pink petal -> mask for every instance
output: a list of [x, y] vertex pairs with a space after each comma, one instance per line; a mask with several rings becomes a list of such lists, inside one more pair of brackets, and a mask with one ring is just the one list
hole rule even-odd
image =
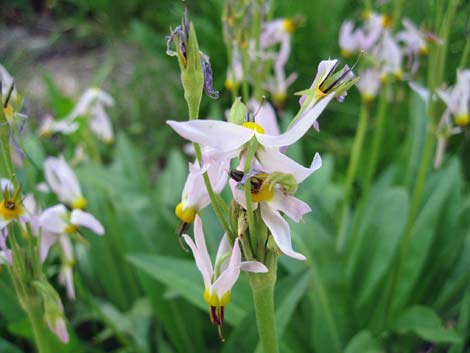
[[254, 261], [245, 261], [240, 263], [240, 269], [243, 271], [257, 273], [267, 273], [268, 269], [265, 265], [260, 262]]
[[237, 280], [240, 273], [241, 253], [238, 240], [236, 238], [232, 252], [232, 253], [228, 267], [221, 274], [217, 279], [212, 286], [212, 291], [220, 298], [225, 294], [230, 291], [233, 286]]
[[260, 103], [254, 99], [251, 99], [248, 104], [249, 109], [252, 114], [258, 113], [255, 117], [255, 122], [259, 124], [263, 127], [266, 134], [271, 135], [279, 135], [280, 133], [279, 125], [278, 125], [275, 111], [271, 104], [265, 101], [260, 108]]
[[167, 121], [167, 122], [179, 135], [193, 142], [195, 142], [205, 146], [209, 146], [221, 152], [235, 150], [239, 148], [251, 139], [255, 134], [253, 130], [228, 122], [213, 120], [194, 120], [185, 122]]
[[263, 146], [270, 147], [275, 147], [288, 146], [294, 143], [302, 137], [307, 132], [323, 111], [331, 100], [334, 98], [335, 92], [334, 92], [323, 98], [310, 109], [306, 110], [294, 125], [293, 127], [284, 133], [278, 136], [260, 134], [256, 133], [256, 138]]
[[201, 221], [199, 216], [196, 216], [194, 224], [194, 235], [196, 243], [192, 240], [190, 236], [183, 234], [183, 237], [185, 241], [191, 249], [197, 266], [203, 277], [204, 282], [206, 287], [210, 287], [212, 282], [213, 270], [209, 254], [208, 253], [204, 235]]
[[286, 195], [279, 191], [276, 191], [274, 195], [273, 199], [268, 202], [272, 208], [283, 212], [289, 217], [296, 222], [300, 222], [305, 214], [311, 212], [311, 208], [308, 204], [293, 196]]
[[48, 252], [51, 246], [55, 244], [55, 243], [58, 239], [58, 235], [48, 231], [46, 229], [42, 229], [41, 233], [40, 248], [40, 258], [41, 262], [44, 262], [48, 254]]
[[74, 209], [71, 213], [70, 220], [71, 224], [88, 228], [98, 235], [104, 235], [104, 228], [102, 224], [91, 214], [78, 209]]
[[322, 162], [319, 154], [316, 153], [309, 169], [299, 164], [284, 154], [273, 148], [266, 148], [264, 149], [259, 149], [257, 153], [258, 160], [268, 173], [281, 172], [293, 175], [298, 183], [302, 182], [310, 175], [321, 167]]
[[282, 252], [286, 255], [294, 258], [300, 260], [305, 260], [306, 258], [303, 254], [298, 253], [293, 250], [291, 240], [290, 229], [288, 224], [276, 210], [272, 209], [269, 205], [265, 203], [261, 203], [261, 215], [263, 220], [270, 231], [277, 245]]
[[64, 205], [61, 204], [48, 208], [44, 210], [39, 218], [40, 227], [47, 231], [58, 234], [64, 233], [68, 225], [69, 225], [66, 220], [67, 218], [67, 210]]

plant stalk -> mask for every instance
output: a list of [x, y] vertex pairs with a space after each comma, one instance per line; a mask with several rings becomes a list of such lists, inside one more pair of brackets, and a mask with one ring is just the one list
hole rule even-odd
[[277, 271], [277, 255], [272, 252], [268, 252], [266, 264], [269, 269], [269, 273], [249, 273], [249, 280], [253, 295], [258, 331], [263, 353], [279, 353], [275, 316], [274, 303], [274, 289], [276, 281]]

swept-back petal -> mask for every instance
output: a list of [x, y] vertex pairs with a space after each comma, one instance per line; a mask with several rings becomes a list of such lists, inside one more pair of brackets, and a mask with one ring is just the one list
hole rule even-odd
[[288, 224], [276, 210], [272, 209], [269, 205], [265, 203], [261, 203], [261, 215], [263, 220], [270, 231], [277, 245], [282, 252], [286, 255], [294, 258], [300, 260], [306, 260], [305, 256], [293, 250], [291, 240], [290, 229]]
[[263, 264], [261, 262], [253, 261], [245, 261], [240, 263], [240, 268], [242, 271], [258, 273], [264, 273], [268, 272], [268, 268]]
[[[232, 251], [232, 248], [229, 241], [228, 237], [226, 233], [225, 232], [219, 244], [218, 250], [217, 251], [215, 263], [216, 267], [218, 263], [224, 255]], [[221, 265], [220, 270], [222, 272], [229, 266], [229, 262], [227, 261], [223, 261], [225, 262]]]
[[320, 168], [322, 163], [320, 155], [316, 153], [309, 168], [304, 167], [276, 149], [274, 148], [267, 148], [263, 149], [258, 149], [257, 154], [258, 160], [266, 171], [270, 173], [275, 172], [280, 172], [293, 175], [298, 183], [302, 182], [314, 172]]
[[194, 226], [194, 233], [196, 244], [189, 235], [183, 233], [183, 237], [185, 241], [191, 249], [197, 266], [202, 275], [206, 288], [209, 288], [212, 282], [213, 270], [210, 258], [207, 249], [206, 245], [203, 231], [202, 227], [202, 223], [199, 217], [200, 216], [196, 216]]
[[217, 279], [212, 286], [211, 290], [220, 298], [225, 294], [230, 291], [233, 286], [237, 280], [240, 274], [241, 252], [239, 246], [238, 239], [236, 239], [233, 248], [232, 253], [228, 267], [221, 274]]
[[330, 101], [334, 98], [336, 92], [334, 92], [323, 98], [310, 109], [306, 110], [298, 119], [291, 129], [280, 135], [279, 136], [267, 135], [256, 133], [257, 140], [263, 145], [267, 147], [275, 147], [288, 146], [294, 143], [302, 137], [306, 133], [326, 107]]
[[255, 133], [253, 130], [228, 122], [213, 120], [192, 120], [187, 122], [167, 121], [167, 122], [179, 135], [193, 142], [195, 142], [205, 146], [209, 146], [218, 150], [221, 152], [234, 150], [240, 147], [251, 139]]
[[82, 226], [88, 228], [98, 235], [104, 235], [104, 228], [100, 222], [92, 215], [88, 213], [78, 209], [74, 209], [71, 213], [70, 221], [72, 225]]
[[41, 262], [44, 262], [47, 256], [49, 250], [51, 246], [55, 244], [58, 239], [58, 235], [48, 231], [46, 229], [42, 229], [41, 233], [40, 252], [40, 258]]
[[55, 206], [45, 209], [39, 218], [39, 222], [41, 227], [47, 231], [58, 234], [64, 233], [69, 224], [68, 225], [67, 218], [67, 210], [64, 205], [60, 204]]
[[293, 196], [287, 195], [277, 190], [274, 195], [273, 199], [268, 202], [271, 207], [275, 209], [283, 212], [293, 220], [296, 222], [299, 222], [305, 214], [311, 212], [311, 209], [309, 205], [301, 200]]
[[253, 114], [257, 113], [254, 121], [262, 126], [266, 134], [271, 135], [279, 135], [280, 131], [279, 126], [277, 122], [275, 110], [270, 103], [266, 101], [261, 104], [257, 101], [255, 99], [251, 99], [248, 104], [248, 108]]

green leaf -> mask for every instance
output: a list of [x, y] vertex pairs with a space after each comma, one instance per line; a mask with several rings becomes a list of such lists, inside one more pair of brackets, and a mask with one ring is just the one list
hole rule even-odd
[[350, 341], [346, 347], [344, 353], [362, 353], [383, 352], [377, 339], [374, 338], [371, 333], [367, 330], [363, 330], [356, 334]]
[[461, 307], [459, 315], [459, 320], [457, 324], [457, 332], [461, 335], [462, 339], [460, 343], [454, 343], [449, 350], [449, 353], [463, 353], [465, 346], [465, 340], [468, 340], [469, 338], [468, 334], [470, 330], [470, 288], [467, 289], [464, 299], [462, 300]]
[[351, 250], [347, 268], [348, 277], [356, 297], [358, 307], [362, 317], [366, 318], [373, 310], [380, 292], [384, 278], [390, 269], [402, 235], [406, 222], [408, 210], [408, 200], [406, 191], [402, 188], [393, 188], [382, 190], [377, 197], [372, 198], [366, 210], [360, 229], [351, 246]]
[[412, 333], [425, 340], [436, 343], [457, 343], [461, 342], [461, 337], [454, 329], [446, 329], [442, 324], [440, 319], [432, 308], [423, 306], [413, 306], [401, 313], [395, 321], [391, 328], [394, 331], [401, 334], [405, 334]]
[[[188, 301], [205, 312], [207, 312], [207, 303], [203, 300], [204, 286], [201, 276], [192, 260], [184, 260], [173, 257], [169, 257], [157, 255], [137, 254], [131, 254], [126, 257], [134, 265], [162, 283], [171, 288]], [[234, 294], [233, 299], [227, 306], [225, 318], [228, 323], [232, 325], [237, 325], [243, 318], [247, 311], [240, 300], [241, 298]]]
[[22, 350], [10, 343], [2, 338], [0, 338], [0, 352], [5, 353], [22, 353]]

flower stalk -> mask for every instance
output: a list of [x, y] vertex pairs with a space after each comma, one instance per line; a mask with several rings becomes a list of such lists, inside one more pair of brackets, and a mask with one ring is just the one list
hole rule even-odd
[[261, 345], [264, 353], [279, 353], [277, 332], [275, 322], [274, 299], [274, 290], [277, 274], [277, 255], [273, 252], [269, 251], [267, 253], [265, 263], [269, 270], [269, 273], [249, 273], [249, 280], [252, 290], [254, 303], [258, 330]]

